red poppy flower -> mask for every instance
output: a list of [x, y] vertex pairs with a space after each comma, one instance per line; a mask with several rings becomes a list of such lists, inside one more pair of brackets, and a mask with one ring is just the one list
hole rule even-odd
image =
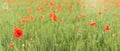
[[73, 7], [72, 7], [67, 10], [70, 12], [74, 11], [73, 10]]
[[96, 22], [92, 22], [91, 21], [90, 26], [95, 26], [96, 24]]
[[6, 0], [6, 2], [10, 2], [12, 0]]
[[22, 23], [28, 23], [28, 17], [26, 16], [22, 16]]
[[39, 18], [42, 19], [45, 17], [42, 15], [40, 15]]
[[26, 16], [25, 22], [28, 23], [28, 17]]
[[11, 49], [14, 45], [11, 41], [9, 45], [11, 47]]
[[102, 12], [97, 13], [100, 15], [102, 15]]
[[50, 4], [50, 8], [53, 8], [55, 4], [52, 2], [48, 3]]
[[62, 6], [60, 5], [58, 5], [58, 13], [62, 8]]
[[116, 2], [116, 8], [120, 8], [120, 2]]
[[108, 0], [104, 0], [105, 3], [110, 1]]
[[34, 0], [31, 0], [31, 4], [35, 3], [34, 2]]
[[78, 16], [76, 14], [75, 19], [78, 20]]
[[86, 5], [82, 5], [82, 8], [85, 9], [86, 9]]
[[49, 2], [47, 1], [49, 0], [46, 0], [46, 4], [47, 6]]
[[104, 12], [107, 12], [108, 10], [108, 8], [104, 8]]
[[110, 30], [110, 26], [106, 25], [104, 29], [106, 31]]
[[23, 37], [23, 33], [22, 29], [16, 28], [14, 30], [14, 37], [17, 38], [22, 38]]
[[85, 15], [81, 13], [80, 16], [83, 18], [85, 18]]
[[32, 8], [28, 8], [28, 13], [31, 13], [33, 11]]
[[55, 22], [59, 21], [58, 20], [57, 16], [55, 15], [54, 14], [53, 21]]
[[33, 16], [32, 16], [30, 16], [30, 20], [32, 20], [33, 22], [34, 18]]
[[14, 0], [16, 2], [19, 0]]
[[40, 11], [46, 12], [45, 11], [45, 9], [41, 7], [42, 8], [39, 7], [35, 9], [39, 12]]
[[52, 18], [54, 14], [52, 12], [49, 14], [49, 18]]
[[37, 11], [41, 11], [42, 8], [36, 8]]
[[51, 13], [50, 11], [49, 18], [53, 18], [56, 11], [54, 9]]

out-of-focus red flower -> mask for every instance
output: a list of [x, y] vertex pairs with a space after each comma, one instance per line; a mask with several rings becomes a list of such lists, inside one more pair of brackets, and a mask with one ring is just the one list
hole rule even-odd
[[48, 3], [50, 4], [50, 8], [53, 8], [55, 4], [52, 2]]
[[80, 16], [80, 17], [85, 18], [85, 15], [81, 13]]
[[51, 12], [49, 15], [49, 18], [52, 18], [54, 15], [55, 14]]
[[30, 16], [30, 20], [33, 21], [34, 21], [34, 17], [32, 16]]
[[104, 8], [104, 12], [107, 12], [108, 10], [108, 8]]
[[55, 22], [59, 21], [58, 20], [57, 16], [55, 15], [54, 14], [53, 21]]
[[43, 8], [38, 7], [38, 8], [35, 9], [39, 12], [40, 11], [46, 12], [44, 11], [47, 11]]
[[14, 46], [13, 42], [10, 42], [9, 46], [12, 48]]
[[76, 15], [75, 18], [77, 21], [79, 17]]
[[102, 15], [102, 12], [98, 12], [98, 15]]
[[37, 11], [40, 11], [44, 8], [36, 8]]
[[28, 13], [31, 13], [33, 11], [32, 8], [28, 8]]
[[16, 2], [19, 0], [14, 0]]
[[41, 14], [39, 18], [42, 19], [45, 17], [42, 15]]
[[28, 17], [26, 16], [22, 16], [22, 23], [28, 23]]
[[86, 9], [86, 5], [82, 5], [82, 8], [85, 9]]
[[104, 28], [105, 32], [106, 31], [110, 30], [110, 26], [106, 25]]
[[102, 0], [105, 2], [103, 3], [109, 2], [109, 0]]
[[12, 0], [6, 0], [6, 2], [10, 2]]
[[18, 39], [18, 38], [22, 38], [23, 37], [23, 33], [22, 29], [18, 28], [15, 28], [14, 31], [14, 37]]
[[50, 11], [49, 18], [53, 18], [56, 11], [53, 10], [51, 13]]
[[95, 26], [96, 25], [96, 21], [95, 23], [94, 21], [90, 23], [90, 26]]
[[61, 5], [58, 5], [58, 12], [61, 11], [62, 7]]
[[28, 17], [26, 15], [25, 19], [25, 23], [28, 23]]
[[48, 7], [49, 2], [50, 1], [46, 0], [46, 4]]
[[116, 8], [120, 8], [120, 2], [116, 2], [115, 5], [116, 3]]
[[69, 12], [73, 12], [73, 7], [72, 7], [68, 9]]

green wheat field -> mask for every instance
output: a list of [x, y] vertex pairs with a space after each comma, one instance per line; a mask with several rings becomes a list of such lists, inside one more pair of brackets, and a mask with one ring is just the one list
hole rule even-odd
[[0, 0], [0, 51], [120, 51], [120, 0]]

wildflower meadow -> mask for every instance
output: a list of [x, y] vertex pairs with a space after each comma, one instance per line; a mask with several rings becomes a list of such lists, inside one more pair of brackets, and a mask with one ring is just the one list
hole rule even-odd
[[120, 51], [120, 0], [0, 0], [0, 51]]

